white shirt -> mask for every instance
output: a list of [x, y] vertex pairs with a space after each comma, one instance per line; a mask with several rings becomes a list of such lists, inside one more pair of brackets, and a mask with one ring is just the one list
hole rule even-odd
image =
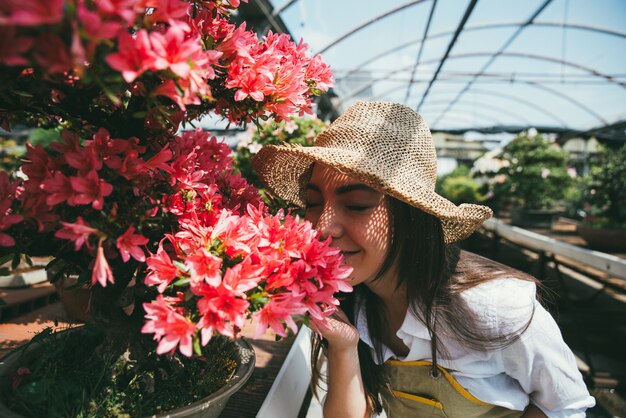
[[[450, 371], [459, 383], [477, 398], [485, 402], [514, 410], [524, 410], [530, 401], [537, 406], [550, 418], [584, 418], [586, 409], [595, 405], [595, 399], [590, 395], [577, 368], [575, 357], [563, 340], [559, 328], [552, 317], [535, 298], [535, 283], [512, 278], [503, 278], [485, 282], [463, 292], [461, 296], [469, 312], [488, 335], [501, 335], [517, 331], [525, 325], [534, 309], [534, 314], [529, 326], [517, 341], [503, 349], [488, 351], [477, 351], [467, 347], [449, 335], [438, 335], [441, 345], [445, 348], [447, 356], [438, 355], [438, 364]], [[411, 351], [406, 357], [397, 359], [404, 361], [431, 360], [430, 338], [426, 326], [409, 311], [396, 334]], [[363, 307], [356, 315], [356, 325], [362, 340], [373, 348], [367, 328], [367, 321]], [[392, 350], [383, 345], [384, 361], [395, 356]], [[372, 356], [376, 358], [372, 348]]]

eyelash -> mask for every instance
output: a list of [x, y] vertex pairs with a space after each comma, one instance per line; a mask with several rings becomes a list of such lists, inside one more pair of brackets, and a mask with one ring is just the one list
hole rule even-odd
[[[350, 211], [357, 212], [364, 212], [370, 209], [372, 207], [368, 206], [346, 205], [348, 206], [344, 206]], [[305, 203], [305, 210], [309, 210], [314, 208], [318, 208], [322, 206], [322, 204], [320, 203]]]
[[368, 206], [347, 206], [345, 207], [351, 211], [358, 212], [364, 212], [371, 208]]

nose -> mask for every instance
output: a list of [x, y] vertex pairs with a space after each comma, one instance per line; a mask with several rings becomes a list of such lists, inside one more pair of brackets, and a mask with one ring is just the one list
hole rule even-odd
[[321, 238], [324, 239], [331, 237], [332, 239], [336, 239], [340, 237], [343, 233], [343, 227], [340, 217], [334, 208], [329, 205], [324, 205], [323, 209], [318, 220], [316, 224], [316, 229], [319, 233]]

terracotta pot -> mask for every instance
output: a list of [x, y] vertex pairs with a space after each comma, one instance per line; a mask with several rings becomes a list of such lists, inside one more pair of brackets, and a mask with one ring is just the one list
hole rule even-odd
[[600, 229], [592, 228], [583, 223], [577, 226], [577, 232], [587, 243], [590, 248], [598, 250], [617, 252], [626, 252], [626, 230], [610, 229]]
[[[251, 376], [254, 370], [256, 358], [254, 350], [248, 342], [240, 339], [235, 341], [237, 349], [238, 368], [227, 384], [217, 391], [203, 399], [189, 405], [154, 416], [152, 418], [184, 418], [188, 417], [201, 418], [218, 418], [231, 396], [239, 390]], [[0, 394], [10, 392], [11, 378], [19, 367], [26, 365], [40, 353], [43, 348], [41, 344], [32, 344], [23, 349], [13, 350], [0, 361]], [[24, 418], [24, 417], [8, 409], [0, 399], [0, 417], [7, 418]], [[80, 332], [80, 328], [75, 328], [63, 332]]]
[[[54, 284], [56, 291], [69, 319], [80, 322], [85, 322], [90, 319], [90, 305], [91, 291], [87, 286], [79, 287], [74, 287], [77, 282], [77, 277], [64, 275], [57, 280]], [[48, 279], [50, 279], [55, 273], [48, 270]]]

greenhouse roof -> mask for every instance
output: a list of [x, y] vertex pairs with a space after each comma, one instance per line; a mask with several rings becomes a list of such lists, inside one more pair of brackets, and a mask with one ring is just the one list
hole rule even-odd
[[532, 127], [564, 136], [596, 136], [599, 140], [622, 141], [626, 140], [626, 2], [619, 0], [586, 1], [582, 0], [398, 0], [380, 1], [348, 0], [251, 0], [248, 6], [265, 16], [266, 30], [287, 31], [297, 40], [301, 38], [333, 68], [336, 80], [332, 104], [340, 111], [357, 99], [397, 101], [406, 104], [421, 113], [434, 131], [465, 132], [471, 130], [488, 133], [515, 132]]

